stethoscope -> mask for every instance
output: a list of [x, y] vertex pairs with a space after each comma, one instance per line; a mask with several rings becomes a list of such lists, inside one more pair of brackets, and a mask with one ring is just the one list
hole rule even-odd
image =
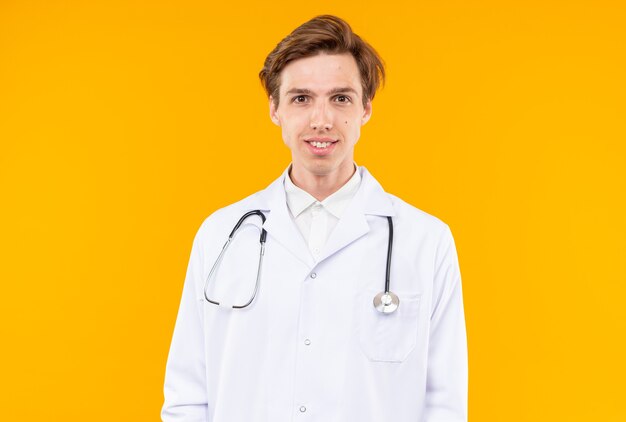
[[[390, 267], [392, 254], [393, 234], [393, 225], [391, 216], [387, 216], [389, 231], [385, 283], [385, 289], [374, 297], [373, 302], [375, 309], [384, 314], [394, 313], [399, 305], [399, 299], [397, 295], [390, 291]], [[266, 219], [264, 213], [260, 210], [254, 210], [246, 213], [242, 216], [232, 230], [217, 259], [207, 276], [204, 288], [204, 297], [209, 303], [220, 306], [220, 302], [210, 299], [207, 294], [208, 285], [214, 273], [219, 266], [228, 247], [235, 236], [238, 230], [247, 218], [254, 215], [259, 216], [264, 224]], [[260, 245], [260, 249], [256, 280], [253, 292], [249, 300], [245, 303], [241, 305], [232, 305], [232, 309], [242, 309], [248, 307], [255, 299], [259, 288], [262, 265], [265, 249], [265, 245], [267, 234], [266, 230], [261, 225], [260, 237], [259, 241]]]

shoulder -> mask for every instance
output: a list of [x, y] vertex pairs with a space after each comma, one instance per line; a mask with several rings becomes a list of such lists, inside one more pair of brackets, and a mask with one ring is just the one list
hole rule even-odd
[[389, 200], [392, 202], [395, 213], [393, 219], [395, 232], [401, 238], [417, 247], [420, 245], [436, 249], [443, 243], [453, 242], [452, 234], [448, 225], [440, 219], [412, 205], [392, 194], [387, 193]]
[[425, 235], [430, 239], [439, 237], [444, 233], [449, 230], [447, 224], [440, 219], [410, 204], [398, 197], [386, 191], [365, 167], [361, 167], [362, 176], [366, 187], [367, 193], [365, 201], [366, 207], [372, 211], [372, 214], [383, 215], [392, 215], [394, 226], [398, 232], [407, 234], [412, 238], [423, 239]]
[[414, 226], [419, 228], [424, 231], [435, 234], [440, 234], [445, 231], [449, 230], [448, 225], [443, 221], [437, 217], [426, 212], [410, 204], [398, 197], [392, 194], [386, 193], [393, 205], [394, 210], [396, 214], [398, 222], [410, 226]]
[[[216, 240], [225, 241], [241, 217], [246, 213], [253, 210], [260, 210], [265, 212], [271, 209], [271, 205], [275, 203], [282, 192], [284, 198], [283, 179], [286, 171], [265, 188], [254, 193], [234, 203], [218, 209], [205, 218], [198, 230], [194, 239], [196, 245], [205, 247], [209, 245], [217, 245]], [[249, 221], [257, 224], [252, 217]]]
[[387, 195], [392, 203], [395, 211], [400, 219], [404, 219], [431, 229], [437, 231], [444, 230], [447, 226], [447, 224], [437, 217], [430, 214], [410, 204], [393, 194], [387, 193]]
[[263, 191], [258, 191], [241, 200], [216, 210], [204, 219], [197, 232], [196, 237], [196, 241], [216, 237], [225, 238], [244, 213], [250, 210], [258, 208], [258, 199]]

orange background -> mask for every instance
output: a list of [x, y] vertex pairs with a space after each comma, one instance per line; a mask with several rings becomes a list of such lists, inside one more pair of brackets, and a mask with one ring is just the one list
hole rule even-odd
[[622, 1], [372, 1], [262, 2], [140, 1], [0, 1], [0, 306], [1, 350], [0, 419], [15, 421], [157, 421], [161, 405], [164, 368], [193, 235], [206, 215], [267, 185], [288, 166], [290, 154], [268, 117], [267, 102], [256, 76], [268, 51], [295, 26], [320, 13], [341, 15], [382, 54], [388, 66], [388, 83], [374, 100], [374, 113], [357, 147], [357, 163], [367, 166], [387, 190], [449, 223], [455, 236], [462, 266], [470, 356], [470, 421], [625, 421], [626, 255], [626, 147], [626, 7]]

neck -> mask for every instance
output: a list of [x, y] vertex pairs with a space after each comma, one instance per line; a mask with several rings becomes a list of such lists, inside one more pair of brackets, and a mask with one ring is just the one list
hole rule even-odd
[[351, 178], [356, 170], [352, 161], [350, 165], [329, 174], [315, 174], [295, 166], [290, 169], [289, 175], [293, 183], [300, 188], [304, 190], [320, 202], [338, 190]]

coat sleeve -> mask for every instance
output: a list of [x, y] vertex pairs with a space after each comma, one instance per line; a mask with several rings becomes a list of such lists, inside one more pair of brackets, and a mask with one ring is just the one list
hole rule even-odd
[[467, 422], [468, 368], [467, 361], [467, 344], [460, 272], [454, 240], [448, 227], [446, 226], [439, 240], [436, 252], [431, 320], [430, 328], [424, 422]]
[[203, 320], [203, 303], [199, 300], [198, 287], [203, 285], [201, 280], [202, 268], [202, 257], [199, 239], [200, 235], [196, 235], [193, 245], [185, 279], [182, 296], [167, 362], [164, 386], [164, 402], [161, 413], [162, 421], [167, 422], [194, 422], [207, 420], [207, 403], [205, 354]]

